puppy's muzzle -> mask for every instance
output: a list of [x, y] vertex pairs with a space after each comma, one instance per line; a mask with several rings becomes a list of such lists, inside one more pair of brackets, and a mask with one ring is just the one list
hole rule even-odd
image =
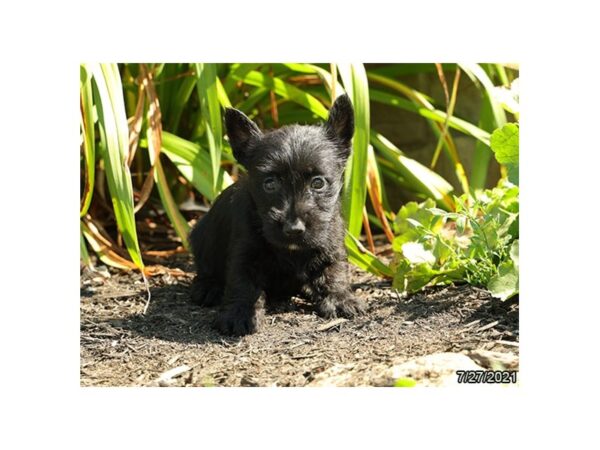
[[298, 218], [294, 219], [296, 220], [284, 223], [283, 230], [284, 234], [288, 237], [299, 237], [303, 235], [306, 229], [305, 224]]

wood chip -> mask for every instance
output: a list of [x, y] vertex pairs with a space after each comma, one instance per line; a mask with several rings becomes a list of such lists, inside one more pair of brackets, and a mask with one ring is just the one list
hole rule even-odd
[[113, 337], [118, 333], [114, 332], [112, 333], [102, 332], [90, 332], [90, 336], [95, 337]]
[[167, 363], [169, 366], [174, 364], [176, 361], [180, 359], [181, 355], [175, 355], [174, 357], [170, 358], [167, 362]]
[[499, 321], [495, 321], [488, 324], [477, 329], [476, 332], [479, 332], [484, 331], [488, 329], [492, 328], [497, 325], [498, 325]]
[[132, 291], [134, 292], [128, 292], [109, 294], [99, 295], [98, 297], [101, 299], [114, 299], [126, 297], [130, 297], [135, 296], [141, 294], [138, 292]]
[[348, 321], [348, 319], [343, 318], [339, 318], [331, 321], [317, 328], [317, 331], [326, 331], [335, 327], [340, 324]]
[[135, 353], [135, 352], [139, 351], [140, 348], [136, 348], [130, 344], [126, 342], [125, 341], [125, 346], [131, 350], [131, 351]]
[[474, 325], [479, 323], [480, 321], [481, 323], [481, 319], [477, 319], [479, 320], [475, 320], [465, 325], [463, 329], [466, 329]]
[[311, 341], [304, 341], [295, 344], [287, 348], [289, 349], [286, 350], [291, 350], [300, 346], [305, 345]]
[[191, 370], [191, 367], [187, 365], [182, 365], [164, 372], [159, 376], [157, 380], [159, 383], [163, 382], [167, 382], [177, 377], [182, 375], [182, 374]]
[[519, 342], [506, 341], [502, 340], [496, 340], [495, 342], [499, 344], [506, 345], [506, 346], [510, 346], [519, 347]]
[[292, 356], [290, 358], [294, 360], [310, 358], [318, 356], [322, 354], [323, 353], [318, 352], [317, 353], [313, 353], [309, 354]]
[[242, 386], [246, 386], [253, 387], [259, 386], [259, 382], [254, 378], [248, 375], [245, 375], [240, 381], [240, 385]]

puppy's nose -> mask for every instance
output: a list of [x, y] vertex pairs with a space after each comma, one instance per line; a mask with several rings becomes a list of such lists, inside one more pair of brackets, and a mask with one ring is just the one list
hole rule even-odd
[[305, 230], [305, 225], [298, 217], [295, 221], [291, 222], [285, 222], [283, 229], [284, 234], [290, 237], [297, 237], [303, 234]]

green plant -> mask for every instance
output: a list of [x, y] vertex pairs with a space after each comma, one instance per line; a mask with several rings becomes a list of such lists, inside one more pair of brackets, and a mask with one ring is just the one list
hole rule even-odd
[[[123, 101], [121, 81], [116, 64], [92, 64], [82, 66], [80, 73], [81, 109], [82, 113], [81, 126], [84, 137], [83, 143], [87, 172], [84, 200], [81, 207], [80, 216], [84, 218], [90, 205], [93, 189], [92, 185], [95, 169], [94, 160], [96, 152], [93, 127], [94, 119], [93, 109], [97, 118], [100, 140], [98, 147], [104, 166], [116, 221], [134, 265], [143, 270], [144, 266], [139, 246], [134, 217], [133, 192], [130, 172], [125, 162], [127, 158], [129, 134]], [[88, 226], [87, 231], [82, 233], [90, 240], [90, 233]], [[103, 259], [102, 251], [94, 248]]]
[[395, 225], [396, 237], [393, 244], [395, 254], [394, 267], [394, 287], [405, 292], [414, 292], [428, 285], [464, 281], [473, 285], [486, 287], [496, 296], [505, 299], [518, 293], [518, 248], [519, 188], [504, 179], [496, 189], [480, 191], [474, 196], [466, 194], [454, 198], [457, 210], [450, 212], [439, 209], [431, 199], [421, 203], [411, 202], [403, 206], [397, 215]]
[[508, 180], [515, 184], [519, 185], [519, 125], [516, 123], [507, 123], [501, 128], [495, 130], [491, 136], [490, 143], [491, 148], [495, 155], [496, 160], [507, 167]]
[[[498, 100], [494, 83], [509, 84], [516, 72], [501, 65], [403, 64], [368, 67], [361, 64], [176, 64], [82, 64], [80, 77], [81, 135], [81, 252], [84, 263], [89, 263], [88, 246], [106, 263], [125, 269], [137, 268], [151, 274], [151, 269], [144, 265], [145, 246], [138, 236], [136, 216], [148, 205], [164, 210], [183, 248], [187, 247], [188, 219], [179, 206], [190, 197], [208, 206], [222, 190], [234, 182], [244, 169], [235, 162], [221, 123], [222, 108], [237, 107], [266, 129], [292, 123], [315, 123], [325, 119], [333, 99], [345, 91], [351, 96], [356, 112], [354, 153], [346, 173], [343, 210], [348, 224], [347, 248], [350, 262], [381, 277], [394, 277], [394, 270], [377, 255], [371, 238], [373, 226], [381, 229], [390, 242], [395, 240], [393, 226], [395, 215], [389, 204], [387, 190], [392, 185], [421, 198], [430, 198], [441, 211], [454, 212], [459, 208], [455, 201], [453, 185], [434, 171], [439, 152], [443, 152], [452, 164], [463, 193], [483, 187], [488, 168], [490, 151], [491, 131], [504, 125], [506, 105]], [[372, 102], [384, 103], [420, 116], [429, 124], [439, 142], [429, 167], [411, 158], [379, 132], [370, 117]], [[483, 101], [480, 123], [475, 124], [456, 116], [454, 111], [460, 97], [458, 83], [461, 73], [466, 73], [480, 90]], [[445, 105], [401, 81], [404, 75], [436, 71], [445, 90]], [[460, 159], [453, 133], [464, 135], [477, 142], [474, 171], [469, 179]], [[368, 250], [360, 241], [363, 232], [367, 236]], [[454, 73], [452, 83], [447, 83], [444, 73]]]

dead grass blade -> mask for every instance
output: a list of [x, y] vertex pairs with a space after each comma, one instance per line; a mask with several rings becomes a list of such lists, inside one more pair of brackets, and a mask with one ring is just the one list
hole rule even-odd
[[374, 210], [381, 224], [386, 237], [391, 244], [395, 238], [385, 214], [383, 203], [383, 189], [374, 152], [373, 147], [369, 144], [367, 159], [367, 189]]
[[[152, 72], [148, 70], [146, 64], [140, 64], [141, 79], [139, 95], [142, 100], [138, 99], [138, 106], [143, 103], [142, 93], [145, 91], [148, 102], [147, 120], [150, 133], [151, 144], [149, 141], [149, 148], [154, 149], [154, 158], [150, 158], [151, 161], [157, 161], [159, 156], [162, 144], [162, 119], [160, 105], [153, 80], [153, 76]], [[151, 162], [151, 166], [139, 194], [139, 199], [134, 208], [134, 212], [137, 213], [148, 199], [154, 185], [154, 164]], [[136, 107], [136, 116], [139, 113]], [[141, 129], [141, 120], [140, 122], [140, 131]]]
[[180, 246], [173, 250], [165, 250], [163, 251], [159, 250], [155, 250], [147, 251], [143, 252], [143, 255], [147, 255], [151, 257], [167, 258], [176, 254], [186, 253], [187, 252], [184, 247]]
[[140, 81], [138, 92], [138, 99], [134, 116], [128, 120], [129, 130], [129, 154], [127, 162], [130, 167], [134, 159], [139, 142], [139, 138], [141, 131], [143, 121], [144, 99], [144, 85]]
[[[136, 265], [122, 255], [122, 249], [108, 237], [102, 226], [94, 222], [88, 214], [86, 217], [82, 218], [81, 225], [82, 234], [103, 263], [115, 267], [126, 270], [138, 269]], [[169, 268], [160, 264], [146, 265], [141, 273], [146, 281], [146, 276], [154, 276], [166, 274], [180, 278], [187, 275], [184, 271], [178, 268]], [[169, 256], [176, 253], [181, 253], [186, 251], [184, 248], [180, 247], [172, 251], [154, 251], [144, 252], [144, 255], [165, 256]]]
[[[270, 93], [270, 109], [271, 115], [275, 129], [279, 127], [279, 117], [276, 96], [276, 94], [274, 90], [270, 90], [269, 95]], [[269, 74], [272, 78], [273, 76], [273, 70], [271, 66]]]
[[449, 123], [454, 111], [457, 96], [457, 92], [460, 79], [461, 72], [459, 67], [457, 67], [453, 82], [452, 95], [449, 95], [448, 88], [445, 76], [442, 70], [441, 64], [436, 63], [436, 67], [438, 70], [438, 74], [445, 94], [446, 104], [446, 116], [437, 145], [432, 158], [430, 168], [434, 170], [440, 155], [444, 140], [449, 136], [448, 129], [449, 131]]
[[362, 221], [363, 219], [363, 225], [366, 233], [367, 241], [370, 250], [374, 255], [375, 253], [375, 249], [374, 242], [368, 218], [368, 215], [365, 207], [363, 210]]
[[137, 269], [137, 267], [132, 261], [128, 260], [120, 255], [117, 250], [118, 246], [103, 236], [98, 228], [88, 216], [83, 218], [81, 223], [82, 233], [92, 248], [97, 254], [102, 262], [111, 266], [126, 270]]
[[333, 103], [337, 97], [336, 96], [337, 74], [337, 65], [333, 63], [330, 63], [331, 81], [332, 79], [331, 86], [331, 101], [332, 105]]
[[449, 92], [448, 87], [445, 76], [443, 72], [442, 64], [439, 63], [435, 63], [436, 70], [442, 86], [444, 93], [447, 107], [450, 101], [449, 98]]
[[167, 274], [179, 278], [184, 277], [188, 274], [182, 270], [178, 268], [169, 268], [160, 264], [155, 264], [150, 266], [146, 266], [145, 270], [145, 274], [149, 276], [153, 276]]

